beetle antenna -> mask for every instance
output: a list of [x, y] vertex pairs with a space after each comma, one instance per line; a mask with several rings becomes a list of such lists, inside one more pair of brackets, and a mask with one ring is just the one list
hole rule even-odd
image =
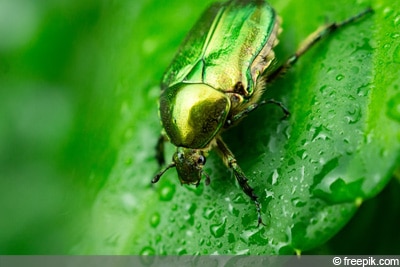
[[151, 182], [153, 183], [157, 183], [160, 179], [163, 174], [169, 169], [176, 166], [176, 164], [177, 163], [173, 162], [170, 164], [162, 170], [153, 178]]

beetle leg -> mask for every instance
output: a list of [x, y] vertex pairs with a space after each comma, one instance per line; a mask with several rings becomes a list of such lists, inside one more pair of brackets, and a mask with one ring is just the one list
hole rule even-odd
[[164, 154], [165, 154], [164, 150], [165, 145], [164, 147], [165, 140], [166, 142], [168, 140], [165, 134], [163, 133], [162, 133], [159, 138], [156, 145], [156, 154], [155, 156], [159, 165], [160, 166], [164, 166], [165, 162], [165, 158]]
[[205, 181], [205, 185], [208, 186], [210, 183], [210, 179], [209, 175], [205, 172], [202, 172], [202, 175], [203, 173], [206, 177]]
[[258, 196], [254, 193], [254, 189], [248, 184], [248, 180], [243, 172], [237, 163], [235, 158], [233, 154], [226, 145], [220, 137], [216, 137], [217, 147], [217, 152], [222, 158], [225, 164], [231, 169], [232, 169], [235, 176], [244, 193], [249, 196], [254, 203], [256, 207], [258, 219], [258, 226], [261, 224], [265, 225], [262, 220], [261, 213], [261, 206], [258, 200]]
[[280, 66], [275, 70], [266, 78], [269, 83], [284, 73], [291, 67], [295, 64], [298, 59], [314, 45], [323, 38], [331, 34], [340, 28], [346, 25], [354, 22], [366, 15], [373, 12], [373, 11], [370, 7], [362, 12], [341, 22], [334, 22], [326, 25], [319, 28], [314, 32], [308, 36], [298, 49], [285, 63]]
[[274, 104], [279, 106], [282, 110], [284, 114], [283, 118], [281, 119], [286, 119], [290, 114], [289, 110], [285, 107], [283, 103], [275, 100], [274, 99], [270, 99], [268, 100], [263, 100], [258, 103], [254, 103], [252, 104], [242, 111], [233, 116], [229, 119], [227, 121], [227, 126], [229, 126], [233, 125], [233, 124], [249, 114], [249, 113], [253, 111], [262, 105], [267, 104]]

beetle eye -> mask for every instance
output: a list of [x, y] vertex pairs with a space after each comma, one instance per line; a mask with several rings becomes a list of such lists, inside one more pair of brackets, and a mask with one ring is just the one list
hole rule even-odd
[[200, 155], [197, 161], [198, 164], [203, 165], [206, 163], [206, 158], [204, 156]]

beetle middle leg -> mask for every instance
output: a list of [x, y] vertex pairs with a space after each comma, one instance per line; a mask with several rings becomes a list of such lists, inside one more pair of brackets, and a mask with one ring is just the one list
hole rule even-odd
[[291, 67], [296, 63], [299, 58], [319, 41], [325, 37], [331, 34], [340, 28], [344, 26], [354, 22], [368, 14], [374, 12], [370, 7], [362, 12], [345, 20], [341, 22], [336, 22], [330, 23], [318, 29], [314, 32], [308, 36], [298, 49], [285, 63], [280, 66], [269, 75], [267, 77], [267, 82], [271, 82], [284, 73]]
[[249, 114], [249, 113], [253, 111], [259, 107], [266, 104], [274, 104], [280, 107], [281, 108], [284, 115], [282, 119], [286, 119], [290, 114], [289, 110], [285, 107], [283, 103], [275, 100], [274, 99], [270, 99], [268, 100], [263, 100], [258, 103], [254, 103], [252, 104], [242, 111], [236, 114], [229, 119], [227, 121], [228, 126], [233, 125], [233, 124]]
[[257, 216], [258, 226], [261, 224], [265, 225], [262, 220], [261, 213], [261, 206], [258, 200], [258, 196], [254, 193], [254, 189], [249, 185], [248, 180], [243, 172], [237, 163], [235, 158], [233, 154], [226, 145], [220, 137], [216, 138], [217, 147], [217, 151], [226, 165], [231, 169], [232, 169], [235, 176], [244, 193], [246, 193], [254, 203], [256, 207], [257, 212]]

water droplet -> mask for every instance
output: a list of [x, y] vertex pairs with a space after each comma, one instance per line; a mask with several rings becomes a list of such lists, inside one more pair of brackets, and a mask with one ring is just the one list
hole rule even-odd
[[194, 214], [197, 208], [197, 205], [194, 203], [189, 203], [191, 204], [186, 204], [185, 208], [188, 212], [190, 214]]
[[320, 139], [323, 140], [331, 139], [330, 138], [330, 134], [328, 134], [328, 130], [325, 126], [321, 125], [319, 126], [318, 126], [313, 129], [311, 129], [311, 132], [314, 132], [312, 138], [312, 140], [313, 142]]
[[297, 197], [298, 198], [294, 198], [291, 200], [294, 206], [297, 207], [303, 207], [305, 206], [307, 202], [306, 201], [302, 201], [301, 199]]
[[225, 233], [226, 221], [226, 217], [224, 217], [222, 223], [216, 224], [211, 225], [210, 227], [210, 231], [213, 236], [217, 238], [218, 238], [222, 237]]
[[[191, 214], [185, 214], [184, 216], [184, 220], [188, 222], [189, 224], [193, 226], [194, 224], [194, 216]], [[182, 227], [183, 229], [183, 224]]]
[[385, 7], [383, 11], [383, 13], [386, 19], [387, 18], [393, 13], [393, 10], [389, 7]]
[[400, 34], [398, 33], [392, 33], [390, 36], [391, 38], [396, 39], [400, 37]]
[[229, 244], [233, 244], [237, 241], [236, 240], [235, 234], [231, 233], [229, 233], [228, 236], [228, 240]]
[[357, 90], [357, 94], [358, 96], [362, 96], [363, 97], [368, 96], [369, 93], [371, 89], [371, 85], [369, 83], [364, 85], [363, 85], [358, 88]]
[[141, 263], [145, 266], [149, 266], [153, 265], [154, 261], [154, 257], [149, 257], [147, 256], [151, 256], [155, 255], [155, 251], [154, 248], [150, 247], [151, 246], [146, 246], [140, 251], [139, 256], [140, 254], [140, 259]]
[[161, 187], [159, 192], [160, 196], [160, 200], [165, 201], [169, 201], [173, 198], [175, 191], [175, 185], [171, 183], [166, 183]]
[[[236, 251], [235, 252], [234, 254], [237, 255], [248, 255], [250, 250], [251, 249], [244, 249]], [[231, 266], [239, 266], [235, 264], [234, 264]], [[224, 266], [229, 266], [228, 264]], [[266, 266], [265, 264], [264, 266]]]
[[265, 233], [265, 231], [263, 228], [255, 227], [254, 229], [248, 230], [243, 231], [241, 235], [240, 234], [240, 239], [244, 242], [249, 245], [250, 244], [264, 245], [268, 244], [269, 240], [264, 235], [263, 237], [263, 233]]
[[204, 238], [200, 238], [199, 243], [198, 242], [199, 246], [202, 246], [203, 245], [205, 241]]
[[151, 246], [147, 246], [145, 247], [140, 251], [140, 255], [146, 256], [151, 255], [155, 255], [155, 251], [154, 248], [150, 247]]
[[354, 124], [358, 122], [361, 119], [362, 115], [361, 109], [359, 105], [360, 104], [353, 103], [347, 112], [347, 114], [345, 117], [348, 123], [350, 124]]
[[387, 43], [383, 45], [383, 48], [387, 50], [390, 48], [391, 48], [391, 43]]
[[203, 225], [199, 222], [198, 221], [195, 225], [196, 230], [197, 229], [200, 229], [202, 226]]
[[319, 88], [321, 89], [319, 89], [322, 95], [324, 94], [328, 87], [328, 85], [324, 85]]
[[345, 77], [344, 75], [340, 74], [336, 76], [336, 80], [339, 81], [343, 80]]
[[399, 23], [400, 25], [400, 16], [396, 16], [398, 17], [395, 17], [394, 21], [394, 25], [397, 26]]
[[205, 209], [204, 207], [203, 213], [204, 214], [202, 214], [204, 218], [209, 220], [210, 219], [214, 216], [215, 212], [215, 211], [214, 207], [206, 207]]
[[302, 150], [297, 151], [297, 153], [296, 153], [299, 158], [303, 160], [307, 158], [308, 155], [305, 149], [300, 149]]
[[238, 204], [248, 203], [247, 202], [247, 201], [243, 196], [243, 194], [237, 194], [233, 199], [233, 203]]
[[279, 174], [280, 170], [278, 169], [274, 169], [273, 173], [272, 174], [268, 176], [267, 181], [268, 183], [272, 185], [276, 185], [279, 177], [281, 175]]
[[159, 225], [160, 221], [160, 214], [157, 212], [153, 214], [150, 218], [150, 225], [154, 228], [155, 228]]
[[[179, 243], [182, 245], [186, 245], [186, 239], [183, 239], [179, 240]], [[188, 232], [187, 230], [186, 235], [189, 237], [193, 235], [193, 232], [189, 231]]]
[[184, 255], [188, 254], [186, 248], [178, 248], [177, 251], [178, 251], [178, 255]]
[[267, 201], [268, 202], [274, 198], [274, 191], [272, 191], [265, 189], [265, 194], [266, 194], [265, 198]]

